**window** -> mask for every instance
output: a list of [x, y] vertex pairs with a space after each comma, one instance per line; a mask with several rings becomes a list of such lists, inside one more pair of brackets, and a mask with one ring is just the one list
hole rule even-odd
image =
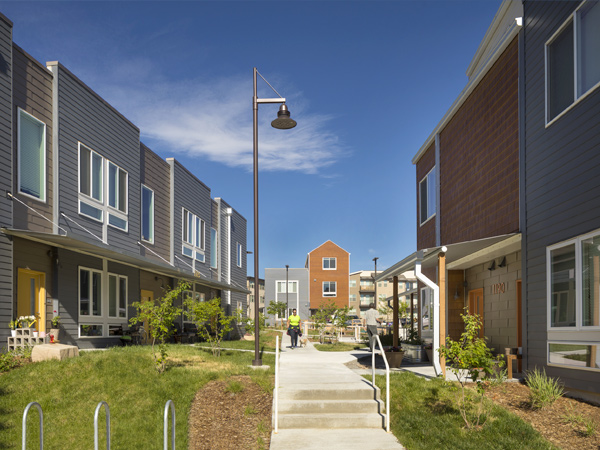
[[370, 289], [374, 289], [374, 282], [371, 280], [361, 279], [360, 282], [360, 287], [363, 288]]
[[333, 297], [337, 296], [336, 287], [336, 282], [329, 281], [325, 281], [324, 283], [323, 281], [323, 296], [326, 297]]
[[[128, 176], [127, 172], [79, 142], [79, 213], [98, 221], [103, 222], [106, 213], [108, 225], [127, 231], [128, 227], [127, 205], [128, 201]], [[108, 175], [106, 188], [104, 184], [104, 171], [105, 165]]]
[[335, 270], [336, 268], [336, 258], [334, 257], [324, 257], [323, 260], [323, 269], [326, 270]]
[[[288, 279], [288, 290], [287, 292], [290, 293], [296, 294], [298, 290], [297, 285], [298, 287], [298, 282], [296, 281], [289, 281]], [[285, 281], [277, 281], [277, 293], [281, 293], [285, 294], [286, 292], [286, 283]]]
[[242, 267], [242, 256], [243, 252], [242, 249], [242, 245], [239, 243], [237, 243], [237, 265], [238, 267]]
[[18, 121], [18, 178], [19, 192], [42, 201], [46, 201], [46, 143], [45, 139], [46, 131], [46, 125], [34, 117], [19, 108]]
[[108, 305], [108, 316], [110, 317], [127, 318], [127, 278], [125, 277], [112, 274], [109, 274], [108, 278], [109, 280]]
[[217, 268], [218, 264], [217, 245], [217, 230], [213, 228], [211, 228], [211, 268]]
[[356, 287], [356, 280], [350, 280], [349, 285], [349, 287]]
[[546, 123], [550, 122], [559, 116], [579, 99], [599, 85], [600, 81], [600, 60], [596, 57], [600, 52], [600, 6], [595, 2], [585, 2], [565, 23], [546, 44]]
[[184, 208], [183, 207], [182, 224], [182, 237], [183, 243], [182, 250], [182, 254], [203, 263], [205, 262], [205, 222], [197, 216]]
[[420, 221], [420, 225], [426, 222], [436, 213], [436, 170], [435, 167], [419, 182], [419, 189]]
[[80, 313], [81, 316], [102, 316], [102, 289], [101, 272], [88, 269], [80, 269], [79, 293]]
[[434, 321], [433, 295], [433, 290], [430, 288], [421, 288], [421, 311], [422, 331], [428, 331], [433, 330]]
[[148, 242], [153, 243], [154, 241], [154, 192], [149, 188], [142, 184], [142, 197], [141, 228], [141, 239]]
[[597, 343], [591, 344], [576, 344], [554, 343], [549, 343], [548, 348], [548, 352], [549, 356], [548, 361], [551, 364], [570, 366], [577, 368], [590, 368], [598, 370], [598, 363], [600, 356], [600, 347]]
[[368, 306], [372, 303], [374, 303], [374, 294], [367, 294], [361, 293], [360, 296], [360, 305], [363, 306]]
[[349, 297], [349, 302], [355, 302], [356, 300], [356, 294], [350, 294]]

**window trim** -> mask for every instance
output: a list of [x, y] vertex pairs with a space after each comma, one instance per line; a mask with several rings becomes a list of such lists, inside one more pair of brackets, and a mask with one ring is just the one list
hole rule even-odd
[[[322, 284], [322, 291], [323, 297], [337, 297], [337, 282], [335, 281], [323, 281]], [[325, 291], [325, 283], [329, 284], [330, 291], [328, 292]], [[335, 287], [335, 289], [332, 294], [331, 288], [331, 284], [333, 283]]]
[[[154, 215], [155, 208], [155, 204], [154, 200], [155, 196], [154, 191], [145, 184], [141, 184], [140, 194], [140, 202], [141, 212], [140, 223], [141, 227], [140, 232], [140, 237], [143, 242], [147, 242], [154, 245], [154, 223], [155, 213]], [[145, 239], [143, 235], [144, 221], [144, 189], [148, 190], [151, 194], [151, 202], [149, 216], [150, 223], [149, 226], [149, 232], [150, 238], [149, 240]]]
[[[337, 257], [323, 257], [322, 260], [322, 270], [337, 270]], [[329, 261], [329, 265], [331, 266], [331, 260], [335, 261], [334, 262], [335, 267], [331, 268], [333, 267], [325, 267], [325, 260], [327, 260]]]
[[[423, 203], [421, 192], [421, 185], [423, 182], [427, 182], [427, 200], [428, 212], [429, 210], [429, 185], [428, 180], [430, 176], [435, 171], [436, 167], [435, 164], [421, 180], [418, 187], [419, 203], [419, 209], [418, 214], [419, 222], [419, 226], [422, 226], [431, 220], [436, 216], [437, 212], [437, 205], [433, 205], [433, 213], [427, 217], [425, 221], [421, 221], [421, 214]], [[437, 190], [437, 184], [435, 174], [433, 174], [434, 189], [436, 197], [436, 204], [438, 195]]]
[[[218, 236], [218, 231], [215, 227], [211, 227], [211, 240], [210, 263], [210, 267], [213, 269], [218, 269], [219, 264], [219, 260], [217, 252], [219, 235]], [[214, 240], [213, 237], [213, 230], [214, 232]], [[214, 266], [213, 263], [213, 256], [214, 258]]]
[[[46, 139], [47, 127], [45, 123], [18, 106], [17, 123], [17, 185], [19, 194], [43, 203], [47, 203], [47, 141]], [[21, 190], [21, 159], [22, 161], [21, 152], [21, 118], [23, 114], [43, 125], [42, 140], [43, 154], [41, 158], [43, 162], [42, 166], [43, 174], [43, 179], [40, 191], [41, 197], [37, 197]]]
[[[206, 222], [199, 216], [193, 213], [185, 207], [182, 207], [181, 223], [182, 255], [188, 258], [192, 259], [201, 263], [205, 263], [205, 249], [206, 241], [205, 237], [206, 231]], [[184, 234], [185, 226], [189, 219], [187, 215], [191, 216], [191, 229], [188, 229], [188, 233], [191, 237], [192, 242], [189, 242]], [[200, 236], [197, 232], [198, 222], [200, 225], [201, 231]], [[191, 255], [185, 253], [186, 249], [191, 252]], [[197, 242], [199, 236], [200, 242]]]
[[[600, 80], [585, 92], [581, 94], [578, 93], [580, 82], [579, 58], [580, 48], [579, 36], [580, 18], [579, 13], [588, 1], [583, 1], [568, 17], [544, 44], [544, 65], [545, 99], [545, 127], [546, 129], [566, 114], [578, 104], [600, 87]], [[571, 23], [573, 26], [573, 37], [574, 83], [573, 87], [574, 99], [572, 103], [550, 120], [549, 99], [549, 47]]]
[[241, 268], [243, 264], [242, 255], [243, 247], [242, 249], [242, 244], [238, 242], [236, 242], [237, 256], [237, 267], [239, 267]]
[[581, 345], [588, 346], [596, 346], [600, 345], [597, 341], [593, 342], [589, 341], [575, 340], [577, 341], [564, 341], [553, 339], [548, 339], [546, 343], [546, 365], [550, 367], [557, 367], [567, 369], [584, 371], [600, 373], [600, 368], [588, 367], [581, 367], [574, 365], [563, 364], [555, 363], [550, 363], [550, 350], [549, 348], [551, 344]]

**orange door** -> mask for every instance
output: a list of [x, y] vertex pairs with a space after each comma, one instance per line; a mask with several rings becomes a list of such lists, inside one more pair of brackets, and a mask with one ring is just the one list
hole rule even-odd
[[479, 337], [483, 339], [484, 331], [484, 325], [483, 327], [484, 319], [484, 314], [483, 293], [483, 289], [478, 289], [470, 291], [469, 292], [468, 296], [469, 300], [469, 314], [476, 314], [481, 317], [482, 325], [479, 332]]

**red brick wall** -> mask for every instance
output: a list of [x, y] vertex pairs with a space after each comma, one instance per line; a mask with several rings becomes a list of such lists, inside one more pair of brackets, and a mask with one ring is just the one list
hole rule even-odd
[[440, 178], [441, 244], [449, 244], [519, 231], [519, 172], [518, 109], [518, 38], [515, 38], [440, 134]]
[[[321, 246], [309, 253], [309, 274], [310, 308], [317, 309], [320, 305], [332, 299], [338, 307], [348, 306], [349, 302], [349, 253], [331, 241], [327, 241]], [[335, 281], [336, 285], [337, 297], [323, 297], [323, 281]], [[323, 270], [323, 257], [333, 257], [337, 258], [336, 265], [336, 270]]]
[[421, 226], [420, 224], [420, 214], [419, 191], [419, 184], [422, 180], [435, 165], [435, 143], [433, 143], [427, 150], [416, 164], [417, 176], [417, 184], [416, 188], [417, 198], [416, 202], [417, 208], [417, 249], [421, 249], [433, 247], [436, 245], [436, 241], [435, 216]]

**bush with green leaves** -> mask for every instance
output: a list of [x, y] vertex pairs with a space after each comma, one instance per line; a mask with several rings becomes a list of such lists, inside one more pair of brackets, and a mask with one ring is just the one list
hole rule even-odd
[[529, 396], [531, 407], [535, 409], [542, 409], [554, 403], [559, 398], [563, 396], [564, 390], [558, 380], [547, 376], [544, 369], [539, 370], [536, 368], [528, 373], [525, 380], [527, 385], [530, 389]]
[[[184, 282], [180, 282], [176, 289], [166, 289], [163, 296], [153, 302], [148, 301], [144, 302], [135, 302], [131, 305], [138, 310], [137, 316], [130, 318], [130, 324], [147, 323], [148, 328], [147, 332], [151, 338], [152, 352], [157, 371], [162, 374], [166, 369], [167, 349], [166, 343], [174, 333], [174, 324], [176, 319], [181, 316], [182, 309], [173, 305], [175, 300], [179, 298], [184, 291], [189, 290], [189, 284]], [[155, 352], [155, 344], [158, 344], [158, 354]]]
[[346, 327], [349, 320], [349, 306], [343, 306], [345, 307], [336, 309], [335, 314], [333, 321], [332, 321], [337, 334], [340, 336], [342, 331]]
[[[445, 358], [448, 367], [454, 374], [460, 386], [457, 401], [461, 415], [468, 429], [475, 428], [485, 424], [485, 419], [481, 422], [482, 418], [487, 417], [488, 406], [485, 402], [485, 389], [490, 386], [490, 381], [497, 378], [496, 367], [501, 369], [504, 365], [504, 361], [496, 361], [491, 349], [487, 346], [485, 338], [479, 338], [479, 331], [482, 326], [482, 320], [480, 315], [461, 314], [464, 324], [465, 330], [462, 334], [460, 340], [456, 341], [448, 337], [444, 346], [440, 346], [439, 351], [441, 357]], [[467, 374], [476, 385], [475, 392], [467, 388]]]
[[326, 302], [321, 304], [316, 312], [313, 316], [314, 323], [319, 335], [319, 342], [322, 344], [324, 341], [325, 332], [329, 322], [333, 320], [333, 317], [337, 310], [336, 306], [333, 300], [330, 299]]
[[7, 372], [11, 370], [19, 367], [31, 361], [32, 347], [30, 346], [27, 346], [19, 348], [6, 352], [0, 352], [0, 373]]
[[233, 329], [232, 324], [236, 316], [227, 315], [225, 310], [221, 307], [221, 298], [215, 298], [208, 301], [201, 301], [188, 297], [185, 301], [187, 311], [186, 314], [197, 326], [199, 336], [209, 342], [213, 355], [218, 357], [221, 353], [221, 343], [225, 336]]
[[[244, 327], [244, 331], [252, 335], [255, 335], [255, 320], [249, 317], [243, 317], [241, 310], [238, 310], [237, 315], [237, 319], [238, 323]], [[265, 329], [266, 323], [265, 317], [263, 313], [259, 313], [259, 333]]]
[[269, 303], [267, 309], [267, 313], [275, 318], [275, 317], [279, 317], [281, 327], [283, 327], [284, 319], [286, 315], [287, 306], [286, 303], [279, 301], [273, 301]]

